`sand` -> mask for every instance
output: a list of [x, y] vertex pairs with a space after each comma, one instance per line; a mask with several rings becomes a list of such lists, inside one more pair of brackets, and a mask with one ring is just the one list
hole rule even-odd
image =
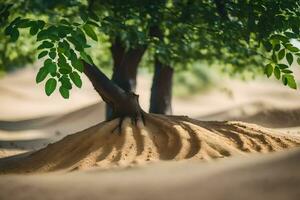
[[[190, 99], [174, 99], [174, 114], [187, 115], [200, 121], [184, 117], [147, 116], [146, 127], [140, 121], [137, 126], [132, 125], [129, 119], [125, 120], [121, 134], [113, 131], [117, 125], [117, 120], [107, 123], [99, 123], [103, 120], [104, 106], [88, 82], [82, 90], [75, 90], [68, 102], [55, 95], [49, 98], [44, 95], [42, 86], [36, 87], [34, 80], [35, 69], [27, 69], [5, 77], [0, 82], [0, 157], [7, 157], [0, 160], [0, 173], [18, 173], [18, 175], [0, 175], [0, 199], [183, 199], [298, 199], [300, 182], [299, 165], [300, 158], [299, 145], [300, 116], [298, 103], [300, 99], [300, 92], [287, 89], [276, 83], [260, 80], [249, 83], [237, 81], [225, 81], [221, 87]], [[150, 78], [142, 75], [139, 79], [140, 84], [138, 90], [141, 95], [141, 105], [147, 110], [150, 84]], [[240, 120], [245, 121], [214, 121], [208, 122], [202, 120]], [[245, 122], [255, 123], [260, 125], [249, 124]]]
[[96, 199], [115, 200], [150, 200], [155, 199], [164, 200], [171, 199], [175, 200], [184, 199], [239, 200], [264, 200], [268, 199], [277, 200], [298, 200], [300, 193], [300, 173], [299, 169], [300, 161], [300, 150], [273, 154], [237, 157], [209, 162], [183, 162], [177, 161], [152, 164], [142, 167], [127, 168], [120, 170], [100, 170], [78, 171], [70, 173], [52, 173], [29, 175], [7, 175], [1, 176], [0, 183], [1, 190], [0, 195], [0, 199], [11, 200], [37, 200], [41, 199], [50, 200], [54, 199], [61, 200], [78, 200], [87, 199], [92, 200]]

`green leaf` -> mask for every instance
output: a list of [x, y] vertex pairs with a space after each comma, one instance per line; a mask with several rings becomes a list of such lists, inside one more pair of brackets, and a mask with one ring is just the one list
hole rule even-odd
[[19, 37], [20, 34], [19, 33], [18, 29], [14, 28], [12, 30], [11, 28], [10, 37], [11, 35], [10, 41], [13, 42], [17, 41]]
[[77, 60], [72, 61], [74, 60], [70, 61], [72, 62], [72, 66], [77, 70], [80, 72], [83, 72], [84, 67], [82, 62], [80, 60], [76, 59]]
[[32, 24], [32, 25], [30, 29], [30, 34], [32, 35], [36, 35], [39, 29], [37, 24], [36, 23]]
[[57, 27], [55, 26], [51, 26], [46, 29], [39, 31], [39, 33], [37, 35], [37, 41], [46, 40], [44, 39], [49, 39], [53, 41], [57, 41], [61, 38], [58, 37]]
[[67, 74], [71, 73], [72, 70], [67, 68], [60, 68], [59, 71], [61, 74]]
[[97, 35], [96, 34], [91, 26], [87, 24], [86, 23], [83, 27], [84, 30], [87, 35], [91, 38], [96, 41], [98, 41]]
[[56, 29], [58, 34], [60, 38], [63, 38], [70, 33], [71, 33], [72, 29], [70, 26], [61, 25], [56, 28], [58, 29]]
[[69, 90], [72, 89], [72, 85], [69, 78], [68, 79], [68, 75], [63, 75], [59, 80], [64, 88], [69, 89]]
[[45, 85], [45, 91], [48, 97], [49, 96], [54, 92], [55, 88], [56, 90], [57, 83], [56, 79], [52, 78], [48, 79]]
[[284, 74], [282, 77], [282, 81], [284, 85], [288, 85], [289, 87], [293, 89], [297, 89], [297, 84], [295, 80], [293, 75], [289, 74]]
[[285, 64], [277, 64], [277, 65], [280, 69], [284, 69], [289, 68], [289, 66]]
[[66, 62], [58, 62], [59, 70], [60, 73], [63, 74], [68, 74], [72, 72], [72, 69], [70, 65]]
[[274, 47], [275, 52], [276, 51], [279, 51], [281, 47], [280, 44], [276, 44]]
[[267, 77], [270, 77], [272, 75], [273, 71], [273, 66], [271, 64], [267, 64], [265, 67], [265, 75], [266, 73]]
[[73, 37], [69, 36], [68, 35], [67, 40], [70, 41], [72, 43], [77, 51], [82, 51], [84, 49], [84, 45], [80, 44], [82, 43], [80, 42], [72, 36]]
[[68, 74], [72, 72], [72, 68], [67, 61], [64, 55], [60, 53], [57, 55], [59, 56], [58, 61], [58, 65], [60, 69], [59, 70], [60, 73], [64, 74]]
[[272, 55], [272, 59], [276, 64], [277, 62], [277, 57], [275, 53], [273, 53]]
[[84, 32], [81, 28], [77, 28], [75, 32], [74, 30], [72, 33], [72, 36], [84, 46], [88, 45], [85, 43], [87, 42], [86, 37]]
[[62, 97], [66, 99], [70, 98], [69, 97], [69, 90], [65, 88], [62, 86], [59, 88], [59, 91]]
[[45, 60], [44, 65], [44, 67], [46, 67], [50, 73], [56, 73], [57, 67], [55, 63], [50, 59], [46, 59], [48, 60]]
[[38, 59], [42, 58], [48, 54], [48, 51], [43, 51], [38, 55]]
[[80, 77], [77, 72], [72, 72], [70, 75], [70, 77], [73, 83], [79, 88], [83, 87], [82, 86], [82, 81]]
[[58, 53], [58, 58], [59, 56], [58, 61], [60, 63], [66, 63], [67, 61], [65, 57], [62, 53]]
[[18, 28], [26, 28], [31, 27], [31, 21], [30, 21], [27, 19], [23, 19], [19, 24], [18, 22], [18, 26], [17, 24]]
[[279, 80], [281, 76], [281, 74], [280, 70], [278, 66], [275, 66], [274, 70], [274, 74], [277, 80], [278, 79]]
[[289, 65], [292, 65], [293, 61], [293, 55], [291, 53], [287, 53], [286, 56], [286, 60], [288, 61]]
[[56, 51], [50, 51], [49, 53], [49, 57], [53, 59], [55, 59], [56, 55]]
[[42, 41], [44, 42], [40, 45], [39, 45], [37, 49], [51, 48], [55, 45], [51, 42], [47, 41]]
[[38, 29], [43, 29], [45, 25], [45, 22], [41, 20], [39, 20], [38, 19], [37, 24]]
[[271, 36], [271, 39], [274, 40], [279, 40], [283, 42], [284, 43], [290, 42], [289, 41], [289, 39], [285, 36], [279, 34], [275, 34]]
[[41, 67], [43, 68], [40, 68], [39, 72], [37, 74], [36, 79], [36, 83], [39, 83], [43, 81], [47, 76], [49, 72], [48, 71], [45, 67]]
[[93, 65], [93, 63], [92, 58], [83, 51], [81, 51], [80, 54], [81, 58], [86, 62], [91, 65]]
[[284, 58], [285, 54], [285, 49], [281, 49], [278, 53], [278, 60], [282, 60]]
[[65, 40], [61, 41], [63, 42], [59, 42], [58, 46], [59, 46], [58, 51], [59, 53], [63, 53], [68, 59], [70, 56], [70, 47], [69, 43]]
[[293, 76], [288, 76], [287, 79], [287, 83], [289, 87], [293, 89], [297, 89], [297, 84]]
[[20, 16], [18, 17], [16, 17], [11, 23], [12, 26], [16, 25], [19, 21], [20, 23], [21, 17]]
[[272, 49], [272, 44], [268, 41], [264, 41], [263, 44], [264, 47], [267, 52], [270, 52]]
[[83, 65], [82, 61], [78, 59], [76, 54], [75, 54], [74, 50], [70, 50], [70, 57], [69, 59], [71, 60], [71, 64], [74, 68], [80, 72], [83, 72]]
[[285, 69], [281, 71], [284, 73], [289, 74], [293, 73], [291, 70]]
[[300, 58], [297, 58], [297, 62], [299, 66], [300, 64]]
[[297, 52], [300, 50], [296, 47], [295, 47], [291, 44], [287, 44], [285, 45], [288, 50], [292, 52]]

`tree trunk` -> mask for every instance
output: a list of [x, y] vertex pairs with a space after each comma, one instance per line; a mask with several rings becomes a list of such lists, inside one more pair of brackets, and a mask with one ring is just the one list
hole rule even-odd
[[[135, 92], [136, 88], [136, 81], [138, 64], [139, 64], [146, 49], [146, 46], [139, 46], [135, 48], [130, 49], [126, 51], [119, 38], [116, 38], [112, 45], [111, 50], [112, 55], [113, 59], [113, 70], [112, 81], [126, 92]], [[112, 114], [112, 110], [108, 104], [106, 107], [106, 119], [110, 119], [113, 117]]]
[[[172, 114], [171, 104], [172, 96], [172, 87], [173, 69], [169, 66], [160, 62], [156, 56], [155, 57], [154, 69], [155, 68], [154, 74], [151, 91], [150, 104], [149, 112], [151, 113], [162, 114]], [[159, 26], [152, 26], [150, 30], [150, 35], [151, 35], [158, 38], [158, 39], [162, 41], [163, 39], [163, 33], [160, 28]]]
[[[139, 105], [138, 96], [132, 92], [128, 92], [124, 90], [107, 78], [105, 74], [99, 69], [95, 66], [84, 62], [84, 72], [91, 82], [95, 89], [102, 98], [112, 109], [112, 119], [117, 118], [131, 117], [133, 119], [137, 120], [137, 118], [142, 117], [144, 112]], [[122, 120], [119, 121], [122, 123]]]
[[171, 100], [172, 102], [172, 88], [173, 70], [171, 67], [162, 63], [157, 59], [155, 59], [155, 70], [152, 85], [151, 91], [150, 106], [149, 112], [151, 113], [162, 114], [166, 114], [171, 115], [172, 113]]
[[[126, 87], [123, 87], [119, 84], [118, 83], [122, 81], [120, 80], [118, 80], [120, 76], [121, 75], [117, 75], [119, 70], [120, 70], [120, 66], [125, 53], [125, 49], [122, 44], [119, 38], [117, 37], [114, 42], [110, 42], [112, 43], [111, 50], [110, 48], [113, 60], [113, 70], [112, 81], [119, 86], [124, 89]], [[107, 120], [112, 118], [112, 108], [108, 105], [110, 104], [106, 104], [105, 118], [107, 119]]]
[[120, 87], [126, 91], [133, 91], [133, 93], [136, 89], [136, 83], [137, 71], [138, 65], [146, 49], [145, 47], [140, 47], [133, 49], [129, 49], [124, 55], [120, 64], [116, 65], [114, 63], [114, 68], [113, 72], [112, 81], [118, 85]]

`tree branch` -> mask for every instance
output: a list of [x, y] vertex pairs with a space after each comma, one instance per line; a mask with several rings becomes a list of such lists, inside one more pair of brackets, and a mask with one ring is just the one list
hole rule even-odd
[[108, 77], [98, 68], [94, 65], [91, 65], [83, 61], [84, 65], [84, 72], [87, 77], [88, 77], [95, 89], [105, 102], [112, 106], [116, 105], [117, 104], [119, 100], [125, 99], [126, 95], [125, 91], [108, 79]]

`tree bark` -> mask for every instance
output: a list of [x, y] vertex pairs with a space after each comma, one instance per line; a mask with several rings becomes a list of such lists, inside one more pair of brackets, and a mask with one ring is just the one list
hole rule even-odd
[[[135, 92], [136, 88], [136, 82], [138, 64], [139, 64], [142, 58], [142, 57], [146, 50], [146, 46], [139, 46], [135, 48], [130, 49], [126, 51], [119, 38], [116, 38], [114, 42], [112, 44], [111, 50], [113, 61], [113, 70], [112, 81], [126, 92]], [[113, 117], [112, 114], [112, 109], [108, 104], [106, 107], [106, 119], [110, 119]]]
[[162, 63], [157, 59], [155, 59], [155, 70], [152, 85], [151, 92], [150, 105], [149, 112], [151, 113], [162, 114], [166, 114], [171, 115], [172, 113], [172, 108], [171, 104], [172, 98], [172, 88], [173, 70], [171, 67]]
[[125, 50], [120, 44], [118, 45], [114, 44], [111, 50], [113, 57], [114, 62], [114, 66], [112, 80], [115, 83], [120, 87], [126, 91], [133, 91], [133, 93], [136, 89], [136, 81], [138, 64], [139, 64], [145, 52], [146, 48], [145, 46], [139, 46], [135, 48], [129, 49], [129, 50], [125, 52]]
[[[118, 80], [120, 75], [116, 75], [118, 74], [118, 70], [120, 70], [120, 66], [125, 53], [125, 49], [121, 42], [119, 38], [117, 37], [114, 42], [110, 42], [112, 43], [111, 50], [110, 48], [113, 60], [113, 71], [112, 80], [115, 84], [119, 84], [117, 83], [122, 81], [120, 80]], [[111, 119], [112, 117], [112, 108], [108, 105], [110, 104], [106, 104], [105, 114], [105, 118], [107, 119]], [[121, 88], [125, 88], [123, 87], [122, 87], [119, 85]]]
[[[173, 69], [168, 65], [164, 64], [159, 61], [156, 55], [155, 54], [154, 70], [154, 74], [151, 91], [150, 104], [149, 112], [151, 113], [162, 114], [167, 114], [171, 115], [172, 113], [172, 108], [171, 104], [172, 98], [172, 89]], [[153, 37], [157, 37], [158, 39], [162, 41], [163, 39], [163, 34], [159, 26], [154, 26], [150, 28], [150, 33]]]
[[132, 92], [128, 92], [124, 90], [107, 78], [105, 74], [99, 69], [94, 65], [89, 64], [84, 62], [84, 72], [91, 82], [95, 89], [102, 98], [112, 109], [112, 119], [117, 118], [131, 117], [133, 119], [137, 120], [137, 118], [142, 117], [144, 112], [139, 105], [138, 96]]

